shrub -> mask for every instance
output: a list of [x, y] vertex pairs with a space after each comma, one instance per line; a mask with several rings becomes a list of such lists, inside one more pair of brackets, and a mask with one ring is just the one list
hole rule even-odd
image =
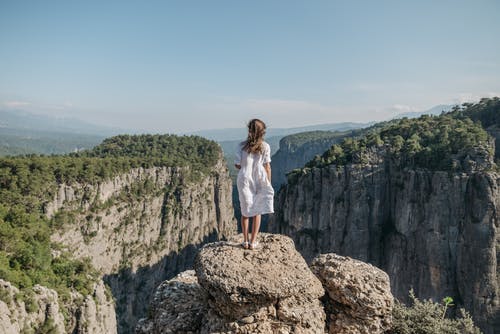
[[23, 301], [24, 303], [26, 312], [31, 313], [37, 312], [39, 308], [38, 304], [35, 298], [34, 292], [30, 289], [24, 289], [15, 295], [16, 300], [19, 301]]
[[1, 287], [0, 288], [0, 301], [2, 301], [6, 303], [6, 304], [10, 304], [12, 302], [12, 298], [8, 290]]
[[53, 319], [50, 318], [45, 321], [45, 322], [41, 327], [37, 329], [36, 333], [39, 334], [57, 334], [59, 333]]
[[396, 301], [393, 311], [393, 328], [387, 333], [394, 334], [480, 334], [481, 332], [474, 324], [472, 318], [464, 309], [460, 309], [460, 317], [455, 319], [446, 318], [446, 310], [451, 304], [452, 300], [449, 296], [443, 299], [443, 304], [436, 303], [430, 300], [419, 301], [414, 294], [412, 289], [409, 294], [411, 299], [411, 306], [406, 306], [400, 302]]

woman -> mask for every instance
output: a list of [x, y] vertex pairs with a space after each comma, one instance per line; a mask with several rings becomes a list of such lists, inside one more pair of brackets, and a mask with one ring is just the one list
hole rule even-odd
[[[260, 227], [261, 215], [275, 212], [273, 208], [274, 190], [271, 184], [270, 147], [268, 143], [264, 141], [264, 137], [266, 126], [264, 122], [258, 119], [252, 119], [248, 124], [248, 135], [246, 140], [240, 143], [236, 152], [235, 166], [239, 169], [237, 180], [237, 186], [241, 209], [241, 223], [244, 239], [242, 247], [246, 249], [254, 249], [258, 247], [257, 236]], [[252, 231], [250, 241], [248, 237], [249, 221], [252, 217]]]

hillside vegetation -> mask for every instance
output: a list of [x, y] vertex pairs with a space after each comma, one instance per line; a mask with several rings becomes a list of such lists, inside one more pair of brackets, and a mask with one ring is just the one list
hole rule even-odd
[[[382, 155], [401, 168], [424, 168], [432, 170], [461, 171], [465, 169], [465, 160], [470, 159], [487, 162], [494, 154], [493, 150], [492, 139], [481, 125], [480, 120], [491, 114], [486, 113], [485, 105], [490, 110], [490, 103], [496, 100], [483, 101], [478, 104], [466, 105], [450, 113], [434, 116], [424, 115], [415, 119], [404, 118], [400, 120], [390, 122], [373, 128], [360, 138], [346, 138], [339, 144], [335, 144], [321, 156], [316, 156], [313, 160], [306, 164], [306, 168], [327, 166], [332, 164], [341, 165], [352, 163], [368, 163], [372, 154], [378, 153]], [[468, 115], [473, 113], [477, 116], [475, 123]], [[488, 164], [484, 164], [486, 169]]]
[[339, 138], [349, 136], [355, 136], [360, 133], [361, 133], [362, 129], [355, 129], [357, 130], [339, 131], [319, 131], [321, 130], [307, 132], [303, 132], [286, 136], [282, 138], [280, 142], [280, 146], [285, 147], [289, 147], [292, 151], [304, 145], [313, 141], [317, 141], [326, 140], [334, 138]]
[[449, 114], [450, 116], [461, 119], [469, 118], [475, 122], [479, 121], [483, 127], [487, 128], [491, 126], [500, 126], [500, 97], [495, 97], [491, 98], [485, 98], [481, 99], [478, 103], [465, 103], [460, 106], [455, 106]]
[[[29, 297], [31, 287], [37, 283], [56, 290], [63, 298], [68, 295], [70, 289], [75, 289], [85, 295], [90, 293], [93, 281], [98, 275], [92, 268], [88, 260], [73, 260], [69, 254], [57, 251], [59, 245], [51, 244], [50, 237], [52, 230], [56, 225], [45, 216], [44, 204], [52, 199], [59, 184], [88, 183], [95, 184], [136, 167], [172, 166], [188, 168], [188, 181], [195, 181], [200, 175], [208, 172], [218, 160], [221, 154], [219, 146], [214, 142], [196, 136], [152, 135], [131, 136], [124, 135], [108, 138], [92, 150], [72, 154], [56, 156], [41, 156], [37, 155], [0, 158], [0, 278], [9, 281], [24, 291]], [[54, 257], [53, 252], [62, 253]]]

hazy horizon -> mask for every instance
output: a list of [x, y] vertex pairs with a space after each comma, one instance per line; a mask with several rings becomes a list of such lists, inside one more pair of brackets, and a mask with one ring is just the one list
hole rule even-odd
[[208, 2], [152, 1], [146, 3], [129, 1], [45, 2], [0, 1], [0, 109], [21, 110], [58, 117], [69, 117], [104, 126], [153, 132], [181, 133], [205, 130], [243, 127], [250, 118], [263, 118], [270, 128], [287, 128], [328, 123], [382, 121], [406, 112], [423, 111], [442, 104], [448, 105], [500, 95], [500, 44], [495, 42], [500, 34], [499, 2], [482, 0], [405, 3], [394, 1], [371, 2], [303, 1]]
[[[153, 129], [129, 128], [120, 127], [113, 125], [103, 124], [97, 121], [87, 120], [78, 117], [78, 115], [74, 115], [54, 114], [47, 111], [30, 111], [25, 109], [0, 107], [0, 115], [2, 112], [13, 113], [19, 113], [22, 115], [28, 115], [39, 116], [43, 118], [47, 116], [47, 119], [72, 121], [83, 124], [87, 124], [93, 127], [103, 127], [112, 130], [122, 130], [126, 133], [165, 133], [184, 134], [215, 131], [222, 130], [236, 130], [241, 129], [245, 131], [247, 120], [243, 120], [240, 126], [231, 127], [209, 128], [192, 129], [187, 131], [156, 131]], [[381, 121], [386, 121], [391, 119], [394, 117], [403, 115], [406, 113], [397, 113], [388, 118], [376, 120], [370, 119], [358, 122], [354, 121], [333, 122], [311, 123], [305, 123], [288, 126], [281, 126], [273, 127], [268, 125], [268, 128], [275, 130], [302, 128], [321, 126], [321, 125], [350, 123], [355, 124], [369, 124]], [[443, 105], [439, 105], [425, 110], [408, 112], [411, 113], [409, 114], [427, 111]]]

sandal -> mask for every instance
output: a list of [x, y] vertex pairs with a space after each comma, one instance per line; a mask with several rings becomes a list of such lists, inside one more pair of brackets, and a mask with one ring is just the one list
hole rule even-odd
[[258, 248], [259, 243], [260, 242], [256, 241], [252, 243], [250, 243], [250, 249], [252, 250], [256, 250], [254, 249]]
[[242, 248], [247, 249], [249, 249], [249, 242], [246, 241], [241, 243]]

